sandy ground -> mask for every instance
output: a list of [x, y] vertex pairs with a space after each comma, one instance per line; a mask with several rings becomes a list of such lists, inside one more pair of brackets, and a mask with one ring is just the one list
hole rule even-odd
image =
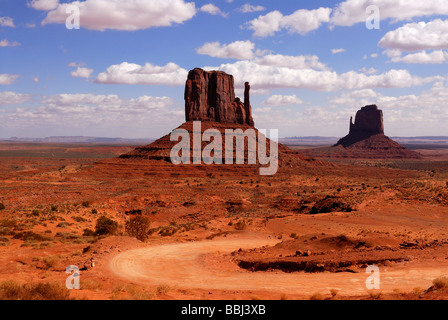
[[[169, 285], [188, 288], [215, 290], [267, 290], [290, 294], [311, 295], [317, 292], [325, 293], [332, 289], [337, 289], [341, 295], [349, 296], [362, 295], [367, 293], [366, 281], [369, 275], [364, 273], [316, 273], [250, 272], [239, 270], [225, 270], [221, 267], [215, 268], [204, 263], [203, 257], [207, 254], [224, 254], [240, 249], [246, 249], [276, 244], [278, 240], [264, 238], [259, 235], [247, 235], [232, 239], [224, 239], [155, 246], [151, 246], [147, 248], [127, 251], [118, 255], [111, 260], [110, 265], [111, 270], [118, 276], [128, 280], [144, 284], [150, 284], [165, 283]], [[384, 267], [380, 272], [380, 285], [382, 293], [390, 293], [399, 288], [404, 291], [411, 291], [417, 287], [430, 287], [434, 279], [448, 273], [448, 261], [437, 266], [432, 263], [409, 263], [393, 269]]]

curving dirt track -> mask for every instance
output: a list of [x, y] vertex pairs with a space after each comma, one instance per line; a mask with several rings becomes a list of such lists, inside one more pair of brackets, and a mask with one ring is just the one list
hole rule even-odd
[[[109, 266], [116, 275], [133, 282], [144, 284], [166, 284], [183, 288], [214, 290], [242, 290], [255, 291], [259, 290], [308, 296], [317, 292], [328, 293], [330, 289], [338, 289], [340, 294], [348, 296], [362, 295], [367, 293], [365, 282], [369, 275], [364, 273], [309, 273], [251, 272], [217, 264], [212, 266], [206, 263], [203, 257], [208, 254], [220, 254], [229, 253], [240, 248], [246, 249], [275, 244], [278, 240], [251, 237], [243, 238], [224, 239], [153, 246], [141, 249], [132, 250], [119, 254], [112, 259]], [[448, 263], [435, 265], [428, 262], [415, 264], [410, 263], [392, 268], [383, 267], [380, 271], [381, 291], [385, 293], [398, 289], [405, 292], [410, 291], [417, 287], [428, 288], [434, 279], [448, 273]]]

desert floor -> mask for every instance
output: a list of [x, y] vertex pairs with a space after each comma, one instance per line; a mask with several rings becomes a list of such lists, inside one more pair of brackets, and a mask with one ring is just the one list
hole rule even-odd
[[[18, 286], [30, 288], [34, 284], [45, 283], [53, 285], [49, 298], [58, 299], [382, 299], [448, 299], [448, 285], [439, 279], [448, 275], [448, 151], [419, 149], [425, 156], [425, 160], [333, 160], [301, 170], [286, 168], [273, 177], [260, 177], [255, 170], [212, 166], [175, 167], [167, 163], [113, 159], [131, 150], [134, 146], [16, 143], [0, 143], [0, 202], [5, 206], [0, 212], [0, 299], [16, 299], [11, 288]], [[138, 213], [152, 221], [149, 237], [144, 243], [126, 234], [124, 224]], [[118, 233], [99, 237], [94, 234], [96, 222], [103, 215], [119, 223]], [[80, 270], [80, 290], [65, 289], [66, 267], [75, 264]], [[369, 290], [366, 286], [368, 265], [377, 265], [380, 272], [380, 290]]]

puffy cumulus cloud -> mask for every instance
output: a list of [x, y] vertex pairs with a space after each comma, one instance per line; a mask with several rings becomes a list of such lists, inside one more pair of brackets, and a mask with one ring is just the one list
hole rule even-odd
[[245, 13], [249, 13], [258, 12], [266, 10], [265, 7], [261, 6], [262, 5], [255, 6], [248, 3], [246, 3], [237, 10], [240, 12]]
[[436, 50], [428, 53], [424, 51], [408, 54], [404, 56], [393, 56], [391, 59], [392, 62], [400, 62], [412, 64], [440, 64], [448, 61], [448, 52], [443, 50]]
[[137, 84], [142, 85], [168, 85], [173, 86], [184, 85], [188, 74], [187, 70], [184, 69], [173, 63], [169, 63], [164, 66], [155, 66], [147, 62], [144, 66], [132, 63], [124, 62], [120, 64], [108, 67], [106, 71], [99, 74], [98, 75], [95, 80], [96, 83], [111, 84], [128, 84], [133, 85]]
[[369, 75], [375, 74], [379, 72], [378, 70], [372, 67], [370, 68], [368, 68], [364, 67], [358, 70], [358, 71], [366, 74]]
[[12, 18], [11, 17], [3, 16], [5, 17], [0, 17], [0, 26], [5, 27], [10, 27], [14, 28], [15, 26]]
[[[38, 106], [28, 107], [21, 106], [14, 109], [0, 109], [0, 120], [4, 129], [10, 132], [15, 132], [14, 130], [34, 128], [34, 130], [39, 130], [47, 132], [60, 132], [64, 134], [102, 134], [126, 137], [133, 135], [146, 138], [153, 128], [148, 128], [148, 123], [153, 123], [155, 128], [166, 123], [169, 127], [163, 129], [168, 130], [170, 126], [174, 126], [182, 120], [182, 116], [176, 106], [172, 98], [166, 97], [141, 96], [136, 98], [127, 99], [114, 95], [76, 94], [60, 94], [51, 96], [45, 96], [40, 99]], [[19, 101], [18, 96], [14, 100]], [[20, 99], [25, 100], [26, 96]]]
[[36, 10], [40, 10], [47, 11], [52, 10], [58, 7], [59, 3], [59, 0], [32, 0], [28, 5]]
[[346, 0], [336, 6], [331, 18], [331, 24], [338, 26], [351, 26], [357, 23], [365, 22], [368, 15], [366, 13], [366, 8], [371, 5], [377, 6], [380, 10], [380, 17], [382, 20], [387, 19], [393, 19], [393, 22], [408, 20], [417, 17], [422, 17], [436, 15], [448, 15], [448, 7], [445, 0], [427, 0], [423, 1], [419, 0], [397, 0], [393, 1], [387, 0]]
[[323, 63], [319, 61], [319, 57], [315, 55], [308, 55], [292, 56], [277, 54], [269, 54], [264, 56], [256, 58], [255, 61], [258, 65], [272, 66], [288, 68], [293, 69], [309, 69], [326, 70], [330, 69]]
[[378, 97], [378, 93], [371, 89], [363, 89], [361, 90], [354, 90], [347, 92], [342, 93], [338, 96], [332, 97], [329, 101], [330, 105], [342, 105], [347, 106], [368, 105], [377, 103], [376, 98]]
[[423, 22], [406, 24], [398, 29], [388, 32], [379, 42], [379, 46], [390, 49], [398, 49], [402, 51], [415, 51], [433, 49], [448, 49], [448, 20], [443, 20], [437, 19], [427, 23]]
[[7, 39], [4, 39], [0, 41], [0, 47], [13, 47], [18, 46], [21, 44], [15, 41], [11, 42]]
[[208, 55], [212, 57], [223, 58], [228, 58], [244, 60], [245, 59], [252, 59], [254, 56], [254, 52], [255, 44], [250, 41], [238, 41], [228, 44], [221, 44], [220, 42], [216, 42], [206, 43], [202, 46], [196, 49], [196, 53], [203, 55]]
[[70, 73], [72, 77], [87, 78], [89, 78], [93, 72], [95, 70], [91, 69], [82, 67], [76, 67], [78, 68], [74, 71], [73, 71]]
[[9, 85], [15, 82], [19, 75], [9, 74], [0, 74], [0, 85]]
[[[395, 110], [414, 110], [416, 113], [424, 110], [435, 110], [446, 109], [446, 105], [448, 104], [448, 79], [438, 81], [428, 90], [423, 91], [420, 95], [414, 94], [399, 96], [390, 96], [384, 95], [372, 89], [356, 90], [344, 92], [339, 95], [329, 99], [329, 105], [360, 106], [370, 104], [376, 104], [381, 108]], [[448, 112], [445, 112], [446, 116], [448, 117]]]
[[303, 104], [303, 101], [295, 95], [273, 95], [266, 100], [261, 104], [263, 104], [269, 106], [281, 106], [298, 105]]
[[240, 85], [248, 80], [255, 89], [295, 88], [302, 89], [307, 89], [315, 91], [337, 91], [343, 89], [349, 89], [353, 90], [358, 89], [381, 88], [404, 88], [426, 84], [440, 79], [440, 77], [431, 77], [423, 78], [412, 75], [406, 70], [397, 70], [393, 69], [378, 75], [369, 75], [352, 71], [340, 74], [336, 72], [327, 70], [301, 69], [294, 69], [269, 65], [262, 65], [254, 61], [249, 61], [245, 60], [236, 62], [231, 64], [223, 64], [218, 67], [206, 67], [207, 70], [217, 69], [234, 75], [236, 84]]
[[227, 17], [227, 14], [222, 12], [219, 7], [211, 3], [204, 5], [199, 9], [199, 11], [211, 14], [212, 15], [220, 15], [224, 17]]
[[[446, 78], [445, 81], [439, 81], [434, 84], [431, 89], [426, 90], [419, 94], [414, 94], [398, 96], [388, 96], [376, 92], [374, 97], [369, 98], [370, 103], [374, 102], [384, 111], [385, 115], [384, 121], [386, 129], [396, 135], [447, 135], [446, 123], [448, 120], [448, 110], [446, 106], [448, 103], [448, 82]], [[357, 106], [363, 106], [362, 101], [358, 101]], [[341, 99], [340, 103], [344, 102]]]
[[248, 22], [247, 25], [248, 29], [253, 30], [256, 37], [263, 37], [272, 36], [283, 29], [287, 30], [291, 33], [304, 35], [319, 28], [324, 23], [329, 22], [332, 9], [320, 7], [322, 8], [311, 10], [301, 9], [294, 12], [293, 14], [284, 16], [280, 11], [272, 11], [265, 15]]
[[154, 27], [166, 27], [175, 24], [180, 24], [193, 18], [196, 13], [196, 8], [194, 2], [186, 2], [183, 0], [131, 0], [127, 1], [117, 0], [86, 0], [60, 4], [54, 9], [48, 12], [46, 18], [42, 21], [42, 25], [54, 23], [65, 24], [67, 17], [66, 8], [70, 5], [75, 5], [79, 7], [81, 19], [81, 27], [91, 30], [96, 30], [103, 31], [107, 29], [129, 31], [142, 30]]
[[17, 93], [9, 91], [4, 91], [6, 92], [0, 92], [0, 105], [6, 105], [21, 104], [31, 100], [32, 99], [31, 95], [27, 94]]
[[448, 130], [445, 125], [448, 120], [448, 110], [446, 106], [448, 102], [448, 78], [443, 81], [438, 81], [429, 89], [418, 94], [400, 95], [395, 96], [383, 94], [371, 89], [351, 90], [346, 90], [328, 99], [327, 106], [312, 105], [300, 111], [293, 108], [279, 110], [268, 106], [253, 109], [254, 118], [259, 128], [280, 128], [279, 136], [283, 137], [288, 136], [332, 135], [340, 137], [347, 134], [349, 119], [356, 114], [360, 107], [370, 104], [377, 104], [384, 113], [385, 127], [388, 135], [408, 136], [425, 135], [448, 135]]

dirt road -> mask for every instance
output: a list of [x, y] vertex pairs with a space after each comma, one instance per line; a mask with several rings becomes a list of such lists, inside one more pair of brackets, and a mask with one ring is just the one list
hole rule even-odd
[[[165, 284], [182, 288], [229, 290], [268, 290], [274, 292], [296, 294], [307, 296], [319, 292], [325, 295], [331, 289], [337, 289], [341, 295], [349, 296], [367, 294], [366, 281], [369, 275], [363, 272], [359, 273], [311, 273], [253, 272], [217, 265], [208, 265], [203, 259], [206, 254], [217, 254], [229, 253], [240, 248], [246, 249], [275, 244], [278, 240], [256, 237], [221, 239], [188, 243], [160, 245], [124, 252], [114, 257], [111, 261], [109, 267], [118, 276], [137, 283], [158, 285]], [[415, 264], [410, 263], [396, 267], [380, 267], [380, 286], [383, 293], [392, 292], [395, 288], [408, 293], [417, 287], [425, 289], [432, 285], [432, 280], [442, 275], [448, 275], [448, 263], [436, 265], [432, 262]]]

